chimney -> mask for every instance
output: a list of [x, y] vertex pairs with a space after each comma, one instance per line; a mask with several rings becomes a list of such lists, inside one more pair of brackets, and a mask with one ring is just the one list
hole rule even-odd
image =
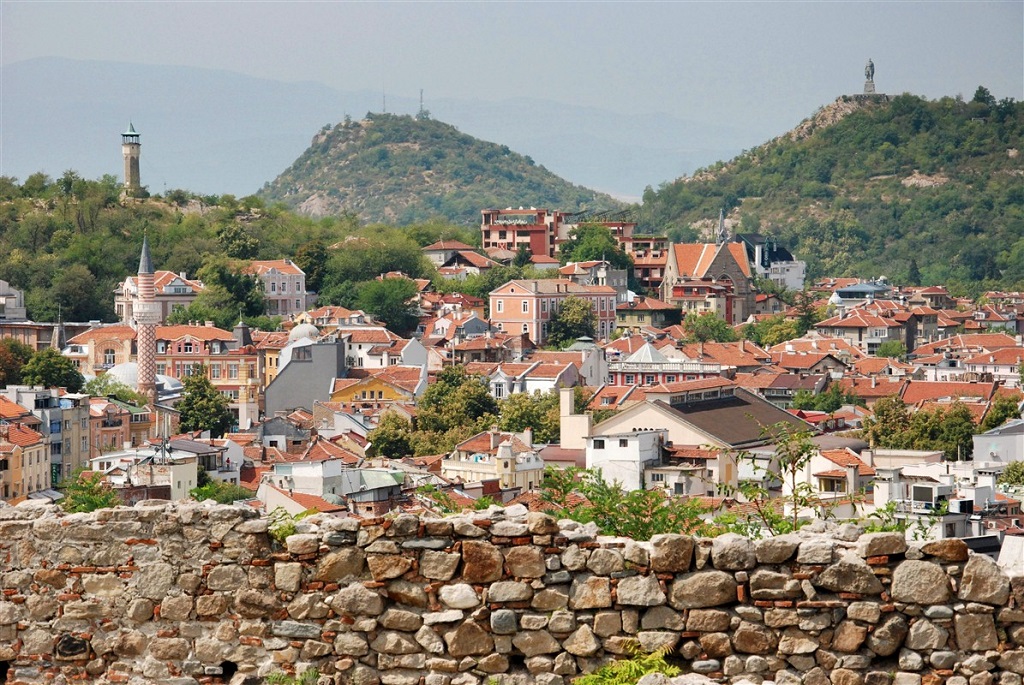
[[532, 427], [528, 427], [524, 428], [522, 435], [523, 435], [523, 442], [529, 447], [533, 447], [533, 434]]
[[871, 388], [875, 388], [876, 386], [877, 379], [876, 378], [873, 374], [871, 377]]
[[850, 495], [857, 492], [857, 488], [859, 471], [859, 465], [855, 463], [846, 466], [847, 494]]
[[500, 433], [498, 429], [497, 425], [492, 425], [489, 432], [490, 444], [490, 449], [495, 449], [498, 445], [500, 441]]
[[746, 353], [745, 344], [745, 339], [741, 338], [739, 342], [740, 342], [739, 346], [740, 352]]

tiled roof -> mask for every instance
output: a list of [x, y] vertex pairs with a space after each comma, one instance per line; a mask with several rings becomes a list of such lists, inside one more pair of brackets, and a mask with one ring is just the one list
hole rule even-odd
[[[19, 423], [9, 423], [6, 427], [6, 441], [12, 444], [23, 448], [33, 446], [41, 443], [43, 436], [39, 433]], [[1, 435], [0, 440], [4, 440]]]
[[909, 381], [902, 378], [897, 379], [845, 377], [838, 381], [840, 389], [860, 398], [881, 398], [901, 394], [904, 387]]
[[272, 270], [276, 270], [280, 273], [290, 275], [301, 275], [305, 273], [299, 267], [289, 260], [258, 260], [252, 262], [242, 270], [246, 273], [262, 275]]
[[916, 404], [923, 401], [945, 398], [968, 397], [977, 397], [987, 400], [991, 399], [997, 386], [995, 382], [981, 383], [930, 381], [913, 380], [908, 382], [901, 397], [906, 404]]
[[68, 344], [84, 344], [91, 341], [115, 339], [120, 340], [127, 340], [134, 339], [136, 335], [135, 329], [127, 325], [116, 324], [108, 326], [100, 326], [92, 328], [77, 335], [68, 340]]
[[7, 420], [22, 417], [29, 417], [33, 416], [30, 410], [10, 400], [5, 396], [0, 395], [0, 419]]
[[349, 336], [349, 342], [356, 344], [381, 344], [400, 339], [400, 337], [385, 328], [379, 327], [354, 327], [340, 330], [343, 335]]
[[724, 377], [715, 377], [668, 383], [664, 383], [647, 389], [647, 393], [673, 393], [694, 391], [725, 387], [735, 387], [736, 383]]
[[1024, 359], [1024, 347], [1008, 347], [1006, 348], [997, 349], [990, 352], [984, 352], [966, 359], [962, 363], [965, 365], [971, 364], [980, 365], [1004, 365], [1019, 366]]
[[947, 349], [962, 350], [994, 351], [998, 349], [1018, 347], [1018, 343], [1013, 336], [1005, 333], [983, 333], [981, 334], [962, 334], [920, 346], [913, 351], [915, 355], [924, 355], [937, 353]]
[[156, 340], [178, 340], [186, 337], [206, 341], [234, 341], [232, 332], [210, 326], [169, 325], [171, 326], [156, 326]]
[[318, 496], [307, 494], [290, 492], [269, 484], [267, 485], [279, 493], [295, 502], [306, 510], [314, 510], [325, 513], [329, 513], [347, 511], [346, 505], [333, 504]]
[[748, 340], [738, 342], [705, 342], [702, 347], [699, 343], [684, 344], [678, 348], [690, 359], [698, 359], [703, 350], [704, 360], [716, 362], [723, 365], [736, 367], [753, 366], [770, 362], [772, 357], [768, 352]]
[[[488, 430], [474, 436], [456, 445], [455, 450], [473, 453], [493, 454], [497, 452], [497, 446], [491, 447], [491, 434]], [[519, 439], [515, 434], [507, 432], [499, 432], [499, 436], [497, 442], [498, 445], [511, 441], [511, 446], [514, 453], [522, 453], [532, 451], [532, 446], [528, 446]]]
[[834, 361], [842, 363], [839, 359], [826, 352], [783, 352], [779, 353], [772, 353], [772, 362], [783, 368], [802, 370], [809, 369], [821, 362], [830, 358]]
[[498, 263], [491, 259], [470, 250], [463, 250], [458, 253], [459, 258], [467, 261], [470, 265], [480, 269], [486, 269], [498, 266]]
[[901, 327], [901, 323], [890, 317], [883, 317], [860, 310], [855, 310], [843, 316], [835, 316], [814, 325], [817, 329], [832, 328], [888, 328]]
[[[541, 512], [549, 510], [556, 510], [558, 506], [542, 500], [540, 494], [536, 492], [526, 492], [516, 497], [509, 501], [507, 506], [518, 504], [523, 504], [530, 512]], [[566, 505], [571, 509], [590, 505], [589, 499], [575, 493], [569, 493], [566, 498]]]
[[621, 303], [616, 306], [616, 310], [621, 312], [636, 311], [678, 311], [679, 308], [663, 301], [652, 297], [637, 296], [633, 301], [626, 303]]
[[[858, 468], [858, 473], [863, 476], [875, 475], [875, 469], [867, 464], [849, 449], [836, 449], [834, 450], [822, 450], [820, 453], [824, 458], [841, 467], [844, 469], [855, 464]], [[845, 471], [841, 471], [841, 475], [845, 475]]]
[[672, 246], [679, 276], [702, 278], [707, 271], [714, 259], [717, 249], [716, 245], [709, 243], [680, 243]]
[[863, 352], [851, 344], [844, 338], [819, 337], [809, 338], [805, 337], [784, 342], [768, 348], [771, 353], [790, 351], [797, 352], [805, 351], [810, 352], [830, 352], [835, 355], [852, 356], [859, 359], [865, 356]]
[[575, 295], [598, 294], [613, 295], [617, 292], [611, 286], [591, 285], [582, 285], [566, 279], [541, 279], [529, 280], [522, 279], [511, 281], [492, 292], [492, 295], [499, 293], [503, 295], [508, 293], [502, 292], [508, 287], [514, 287], [523, 290], [525, 294], [562, 294]]
[[310, 443], [302, 455], [294, 458], [289, 455], [284, 456], [286, 460], [307, 462], [312, 461], [324, 461], [334, 459], [339, 459], [344, 463], [350, 465], [355, 465], [363, 461], [359, 456], [342, 447], [323, 439], [317, 439]]
[[473, 250], [473, 247], [457, 240], [441, 240], [422, 248], [422, 251], [450, 251]]

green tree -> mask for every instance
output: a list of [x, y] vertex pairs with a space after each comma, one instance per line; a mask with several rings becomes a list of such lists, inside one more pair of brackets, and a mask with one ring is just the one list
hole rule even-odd
[[62, 508], [69, 513], [90, 512], [98, 509], [114, 507], [122, 503], [118, 495], [107, 483], [103, 482], [103, 476], [97, 472], [85, 477], [81, 468], [59, 484], [58, 488], [65, 496], [59, 502]]
[[1024, 485], [1024, 461], [1016, 461], [1008, 463], [999, 477], [999, 482], [1008, 485]]
[[319, 239], [314, 239], [299, 247], [295, 254], [294, 262], [306, 275], [306, 285], [308, 290], [314, 292], [320, 292], [325, 277], [328, 258], [328, 253], [324, 242]]
[[893, 358], [903, 360], [906, 358], [907, 352], [906, 346], [901, 341], [895, 340], [888, 340], [878, 346], [874, 355], [879, 358]]
[[221, 504], [231, 504], [237, 501], [253, 499], [256, 494], [246, 489], [233, 483], [209, 479], [207, 483], [191, 490], [190, 495], [197, 501], [213, 500]]
[[513, 266], [521, 268], [526, 266], [532, 263], [532, 255], [527, 245], [521, 243], [512, 262]]
[[1000, 426], [1007, 422], [1008, 420], [1020, 417], [1019, 398], [1015, 398], [1006, 396], [999, 396], [992, 404], [978, 428], [978, 432], [984, 432]]
[[796, 325], [798, 337], [802, 336], [814, 327], [814, 325], [824, 319], [824, 314], [821, 309], [815, 306], [815, 298], [814, 294], [807, 291], [802, 291], [795, 294], [793, 306], [797, 313]]
[[940, 439], [940, 446], [944, 451], [947, 460], [970, 460], [973, 455], [973, 436], [976, 428], [973, 417], [969, 409], [961, 402], [955, 400], [942, 417], [942, 431]]
[[359, 308], [386, 324], [389, 329], [399, 334], [404, 335], [414, 330], [418, 322], [413, 299], [417, 293], [416, 282], [406, 278], [386, 278], [381, 280], [367, 281], [359, 286], [358, 297]]
[[706, 312], [699, 314], [695, 312], [689, 312], [683, 322], [683, 326], [686, 332], [686, 342], [732, 342], [738, 340], [738, 336], [735, 330], [723, 319], [713, 312]]
[[421, 429], [445, 431], [467, 421], [473, 421], [485, 417], [495, 418], [499, 412], [496, 400], [490, 395], [485, 379], [479, 376], [466, 373], [464, 367], [456, 365], [443, 369], [437, 376], [436, 381], [427, 388], [419, 404], [418, 418]]
[[547, 342], [550, 347], [563, 348], [575, 342], [577, 338], [585, 336], [592, 338], [596, 337], [597, 317], [590, 302], [586, 299], [575, 296], [570, 296], [561, 301], [561, 306], [551, 319], [548, 331]]
[[108, 374], [96, 377], [85, 383], [81, 391], [94, 397], [112, 397], [124, 402], [133, 404], [141, 407], [146, 405], [148, 401], [146, 397]]
[[559, 438], [559, 397], [557, 389], [541, 394], [532, 394], [524, 392], [514, 393], [500, 403], [499, 428], [504, 431], [521, 432], [528, 428], [532, 429], [535, 443], [557, 442]]
[[378, 455], [394, 459], [399, 459], [412, 454], [412, 436], [413, 428], [410, 422], [400, 415], [394, 412], [386, 412], [380, 417], [377, 427], [370, 431], [367, 437]]
[[907, 449], [907, 433], [910, 427], [910, 415], [906, 405], [898, 396], [890, 396], [877, 401], [873, 408], [874, 414], [866, 419], [864, 423], [864, 437], [873, 448]]
[[789, 319], [780, 314], [748, 325], [743, 330], [743, 336], [762, 347], [766, 348], [800, 337], [797, 322]]
[[919, 266], [916, 258], [911, 258], [908, 271], [907, 281], [909, 285], [914, 285], [916, 286], [921, 284], [922, 278]]
[[73, 393], [79, 392], [85, 380], [72, 361], [53, 348], [46, 348], [35, 353], [32, 357], [21, 369], [22, 383], [49, 388], [62, 387]]
[[19, 384], [21, 380], [22, 367], [33, 357], [33, 351], [31, 347], [13, 338], [2, 338], [0, 342], [0, 387]]
[[180, 413], [180, 427], [183, 432], [196, 431], [209, 431], [212, 438], [219, 438], [233, 426], [234, 419], [229, 407], [229, 400], [215, 388], [206, 375], [206, 366], [197, 364], [192, 370], [192, 374], [185, 377], [183, 381], [183, 397], [176, 406]]

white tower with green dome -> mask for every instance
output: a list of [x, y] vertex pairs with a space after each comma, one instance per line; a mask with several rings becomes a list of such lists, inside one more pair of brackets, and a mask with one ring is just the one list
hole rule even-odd
[[135, 130], [133, 125], [130, 121], [128, 128], [122, 135], [122, 151], [124, 159], [124, 185], [122, 193], [124, 197], [139, 197], [141, 193], [140, 168], [139, 164], [141, 147], [140, 136]]

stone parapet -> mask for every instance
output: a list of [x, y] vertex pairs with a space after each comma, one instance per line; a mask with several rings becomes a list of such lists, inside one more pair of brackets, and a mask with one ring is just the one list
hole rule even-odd
[[325, 683], [408, 685], [561, 684], [633, 649], [670, 649], [686, 669], [725, 682], [745, 681], [816, 685], [1020, 685], [1024, 668], [1024, 580], [1008, 577], [990, 558], [974, 554], [958, 539], [909, 546], [900, 533], [862, 534], [856, 526], [814, 523], [797, 534], [755, 541], [731, 534], [712, 539], [666, 534], [645, 542], [601, 537], [590, 527], [513, 507], [442, 519], [406, 515], [368, 520], [314, 517], [298, 522], [282, 546], [268, 535], [268, 521], [246, 507], [149, 501], [135, 507], [69, 515], [45, 505], [0, 508], [0, 669], [10, 683], [154, 683], [184, 685], [258, 679], [269, 672], [317, 667]]

